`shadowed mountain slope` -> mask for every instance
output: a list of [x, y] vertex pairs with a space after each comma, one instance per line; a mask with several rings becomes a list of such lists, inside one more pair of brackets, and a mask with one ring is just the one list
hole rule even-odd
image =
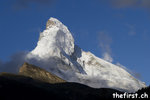
[[0, 100], [45, 100], [54, 98], [52, 99], [55, 100], [90, 100], [99, 100], [102, 98], [112, 98], [112, 93], [119, 92], [117, 93], [122, 93], [116, 90], [103, 88], [104, 89], [97, 89], [91, 88], [87, 86], [77, 83], [72, 83], [68, 82], [64, 83], [57, 83], [53, 84], [45, 83], [41, 81], [28, 77], [20, 75], [16, 75], [7, 73], [4, 73], [0, 74]]
[[91, 99], [98, 100], [101, 98], [112, 98], [112, 93], [116, 92], [120, 93], [122, 93], [116, 90], [104, 88], [100, 89], [91, 88], [91, 87], [81, 84], [77, 83], [67, 82], [63, 80], [55, 75], [48, 72], [40, 68], [30, 64], [26, 63], [24, 63], [22, 67], [20, 69], [19, 74], [4, 73], [0, 73], [0, 100], [44, 100], [53, 98], [55, 100], [87, 100]]

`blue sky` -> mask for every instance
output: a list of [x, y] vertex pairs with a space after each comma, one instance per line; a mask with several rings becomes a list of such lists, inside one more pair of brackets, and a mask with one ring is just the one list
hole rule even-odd
[[150, 84], [149, 76], [150, 76], [149, 70], [150, 70], [150, 17], [150, 1], [146, 0], [112, 0], [95, 0], [0, 0], [0, 46], [1, 44], [0, 53], [0, 61], [3, 62], [9, 61], [11, 56], [15, 53], [22, 51], [30, 51], [35, 48], [36, 44], [38, 40], [39, 34], [41, 32], [45, 29], [46, 22], [50, 17], [54, 17], [58, 19], [64, 23], [69, 29], [72, 33], [75, 39], [75, 43], [80, 46], [83, 50], [92, 52], [97, 56], [103, 58], [107, 60], [111, 60], [114, 64], [118, 63], [133, 71], [134, 74], [147, 84]]

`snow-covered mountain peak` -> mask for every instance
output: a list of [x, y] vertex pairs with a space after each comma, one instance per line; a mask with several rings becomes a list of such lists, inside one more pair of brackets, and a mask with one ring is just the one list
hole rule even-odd
[[69, 82], [77, 82], [81, 83], [97, 88], [113, 88], [125, 91], [132, 92], [136, 91], [141, 88], [146, 86], [142, 82], [136, 79], [131, 75], [124, 69], [120, 67], [115, 65], [95, 56], [95, 55], [90, 52], [86, 52], [81, 49], [81, 48], [74, 44], [74, 39], [67, 27], [62, 23], [58, 20], [54, 18], [50, 18], [47, 23], [46, 28], [41, 34], [40, 32], [40, 37], [38, 42], [36, 48], [30, 52], [29, 53], [26, 58], [27, 58], [27, 62], [39, 66]]
[[53, 26], [58, 26], [58, 27], [63, 24], [58, 20], [55, 18], [51, 17], [47, 22], [46, 27], [49, 28]]
[[67, 32], [69, 32], [68, 28], [61, 22], [57, 19], [52, 17], [49, 17], [51, 18], [47, 21], [46, 28], [47, 29], [48, 29], [52, 27], [56, 27], [60, 29], [61, 30], [66, 33]]
[[49, 58], [53, 56], [61, 57], [61, 53], [66, 53], [64, 54], [71, 55], [74, 51], [74, 40], [71, 33], [70, 32], [67, 27], [58, 20], [54, 18], [50, 18], [47, 22], [46, 29], [41, 33], [40, 34], [39, 40], [37, 44], [37, 47], [27, 56], [29, 57], [38, 56], [40, 58]]

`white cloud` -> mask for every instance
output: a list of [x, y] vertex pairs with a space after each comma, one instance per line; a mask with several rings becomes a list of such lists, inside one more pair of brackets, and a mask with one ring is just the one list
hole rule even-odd
[[126, 68], [126, 67], [119, 63], [116, 63], [116, 65], [124, 69], [129, 73], [135, 77], [135, 78], [140, 79], [141, 79], [141, 74], [135, 71], [133, 71], [129, 69]]
[[105, 52], [104, 54], [103, 52], [103, 59], [109, 62], [113, 62], [113, 59], [109, 53]]
[[5, 72], [18, 73], [19, 69], [21, 66], [25, 61], [25, 57], [27, 53], [28, 52], [19, 52], [15, 54], [14, 53], [11, 57], [11, 60], [7, 62], [2, 62], [1, 60], [0, 65], [0, 72]]
[[108, 34], [107, 36], [107, 32], [103, 31], [101, 32], [99, 32], [99, 38], [98, 36], [99, 41], [99, 45], [102, 51], [102, 55], [104, 60], [111, 62], [113, 62], [113, 59], [111, 53], [112, 55], [111, 47], [112, 39]]

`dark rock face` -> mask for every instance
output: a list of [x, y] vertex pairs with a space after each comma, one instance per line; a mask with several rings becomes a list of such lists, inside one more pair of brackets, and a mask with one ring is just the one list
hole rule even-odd
[[66, 81], [60, 78], [55, 75], [54, 75], [51, 73], [45, 70], [33, 65], [26, 63], [25, 62], [21, 68], [20, 67], [19, 74], [21, 75], [33, 78], [34, 79], [36, 79], [44, 82], [53, 83], [59, 83], [66, 82]]

